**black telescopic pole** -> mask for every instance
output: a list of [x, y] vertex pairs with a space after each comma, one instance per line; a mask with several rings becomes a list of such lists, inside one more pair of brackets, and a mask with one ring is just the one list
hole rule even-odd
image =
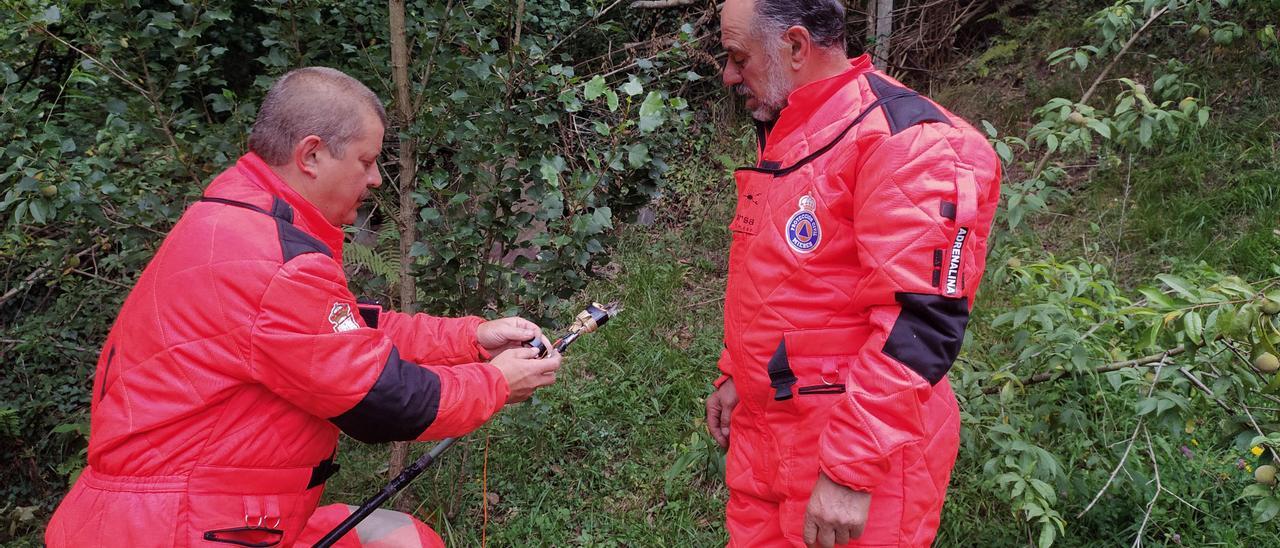
[[[377, 494], [366, 501], [342, 522], [313, 545], [313, 548], [329, 548], [353, 528], [415, 479], [445, 451], [456, 442], [458, 438], [447, 438], [435, 444], [430, 451], [404, 470]], [[568, 334], [553, 343], [558, 352], [562, 352], [582, 334], [592, 332], [622, 310], [616, 301], [606, 306], [593, 303], [578, 315]], [[527, 344], [540, 350], [538, 358], [544, 357], [548, 350], [542, 345], [540, 340], [534, 340]]]
[[376, 510], [385, 502], [405, 487], [424, 471], [446, 450], [457, 441], [457, 438], [446, 438], [435, 445], [430, 451], [404, 470], [376, 495], [368, 499], [356, 510], [336, 527], [314, 544], [314, 548], [329, 548], [370, 514]]

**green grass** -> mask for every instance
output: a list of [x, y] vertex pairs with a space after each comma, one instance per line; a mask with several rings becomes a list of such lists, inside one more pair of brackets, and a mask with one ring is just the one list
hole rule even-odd
[[[488, 444], [487, 485], [498, 501], [489, 507], [487, 539], [494, 546], [533, 545], [619, 545], [718, 546], [727, 541], [721, 519], [727, 493], [717, 473], [718, 451], [710, 451], [702, 420], [703, 400], [717, 374], [715, 364], [721, 344], [721, 317], [723, 230], [708, 224], [673, 233], [631, 233], [619, 248], [617, 277], [595, 281], [579, 302], [621, 300], [626, 310], [599, 331], [584, 337], [570, 350], [557, 383], [526, 403], [509, 406], [491, 423], [467, 437], [409, 489], [421, 503], [413, 513], [434, 526], [451, 546], [479, 545], [484, 524], [481, 483], [484, 479], [484, 452]], [[345, 440], [340, 456], [344, 471], [331, 481], [325, 500], [355, 504], [379, 488], [383, 480], [376, 472], [385, 468], [386, 448], [363, 447]], [[691, 462], [668, 481], [663, 475], [684, 456]], [[699, 230], [709, 234], [708, 239], [692, 238]]]

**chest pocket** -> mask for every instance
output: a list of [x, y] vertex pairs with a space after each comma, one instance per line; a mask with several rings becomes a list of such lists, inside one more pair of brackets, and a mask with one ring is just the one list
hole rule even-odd
[[740, 169], [735, 172], [735, 180], [737, 188], [737, 204], [734, 216], [729, 228], [733, 232], [752, 236], [756, 235], [767, 221], [764, 217], [765, 211], [764, 205], [770, 184], [773, 180], [773, 174], [747, 169]]

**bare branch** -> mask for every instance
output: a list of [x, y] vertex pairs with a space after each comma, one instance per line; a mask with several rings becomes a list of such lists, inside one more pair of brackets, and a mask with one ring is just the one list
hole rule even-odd
[[698, 0], [638, 0], [633, 2], [628, 6], [633, 9], [661, 9], [684, 6], [694, 4]]
[[1144, 427], [1143, 431], [1147, 441], [1149, 457], [1150, 457], [1154, 474], [1154, 481], [1156, 485], [1156, 491], [1152, 498], [1148, 504], [1138, 532], [1132, 545], [1135, 548], [1142, 546], [1142, 536], [1156, 502], [1164, 488], [1162, 487], [1157, 459], [1154, 453], [1154, 448], [1148, 431]]
[[[1045, 382], [1054, 381], [1067, 376], [1075, 376], [1086, 372], [1095, 374], [1104, 373], [1126, 368], [1155, 364], [1161, 365], [1164, 359], [1186, 352], [1183, 344], [1160, 353], [1131, 360], [1110, 363], [1087, 371], [1059, 371], [1038, 373], [1022, 380], [1018, 383], [1023, 386]], [[989, 395], [1000, 391], [1002, 385], [995, 385], [983, 388], [983, 394]]]
[[[1107, 480], [1091, 501], [1076, 517], [1078, 519], [1090, 510], [1107, 490], [1126, 461], [1135, 442], [1139, 431], [1143, 428], [1145, 417], [1140, 417], [1136, 426], [1129, 439], [1124, 453]], [[1152, 382], [1148, 389], [1146, 397], [1150, 397], [1154, 390], [1156, 383]], [[1156, 372], [1157, 378], [1164, 362], [1160, 361], [1157, 366]]]

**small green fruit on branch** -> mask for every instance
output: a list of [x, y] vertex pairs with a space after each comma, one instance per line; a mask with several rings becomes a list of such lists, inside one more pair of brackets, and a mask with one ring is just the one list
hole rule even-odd
[[1264, 465], [1256, 468], [1254, 473], [1255, 481], [1260, 484], [1271, 486], [1276, 485], [1277, 481], [1276, 475], [1277, 471], [1276, 467], [1271, 465]]
[[1268, 352], [1264, 352], [1256, 357], [1253, 362], [1254, 367], [1261, 372], [1266, 373], [1272, 373], [1280, 369], [1280, 358]]

